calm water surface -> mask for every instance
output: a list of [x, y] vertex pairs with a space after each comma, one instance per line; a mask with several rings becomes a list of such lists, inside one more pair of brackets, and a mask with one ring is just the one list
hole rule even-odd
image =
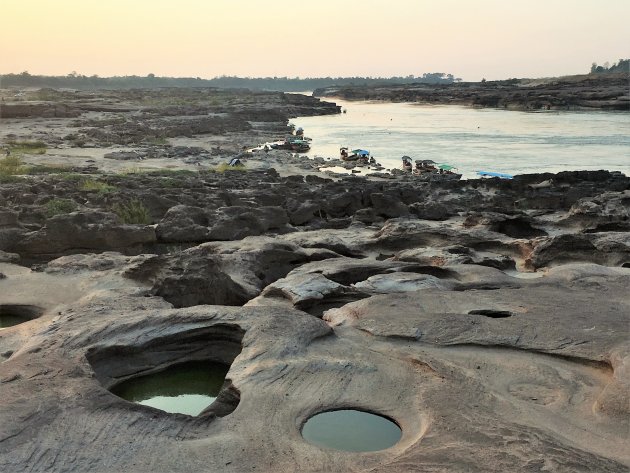
[[153, 407], [171, 413], [181, 413], [194, 416], [199, 414], [215, 400], [224, 382], [229, 366], [223, 364], [210, 362], [190, 362], [172, 366], [165, 370], [152, 374], [131, 379], [116, 386], [112, 389], [113, 393], [127, 400], [140, 404]]
[[619, 170], [630, 176], [630, 114], [609, 112], [522, 112], [452, 106], [440, 106], [362, 102], [350, 102], [328, 98], [347, 110], [345, 114], [329, 116], [295, 118], [293, 123], [304, 128], [307, 136], [313, 139], [309, 156], [338, 157], [340, 146], [368, 149], [377, 160], [387, 168], [400, 167], [400, 156], [408, 155], [415, 159], [428, 159], [457, 166], [466, 178], [474, 177], [477, 170], [493, 171], [514, 174], [589, 169]]
[[23, 323], [28, 321], [28, 319], [21, 317], [9, 314], [0, 314], [0, 330], [6, 328]]
[[402, 436], [402, 431], [395, 423], [381, 416], [362, 411], [346, 409], [326, 412], [315, 415], [306, 422], [302, 430], [302, 435], [308, 442], [325, 447], [340, 450], [356, 452], [376, 451], [388, 448], [396, 444]]

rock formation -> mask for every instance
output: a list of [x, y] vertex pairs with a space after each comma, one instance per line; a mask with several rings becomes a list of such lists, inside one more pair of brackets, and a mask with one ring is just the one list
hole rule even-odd
[[[19, 176], [0, 181], [0, 317], [23, 322], [0, 330], [0, 472], [388, 471], [486, 471], [623, 472], [629, 469], [628, 436], [630, 377], [630, 243], [628, 229], [630, 177], [607, 171], [523, 175], [511, 180], [429, 181], [349, 177], [340, 179], [280, 174], [274, 170], [108, 172], [98, 167], [63, 173]], [[169, 413], [121, 399], [110, 391], [116, 384], [189, 361], [209, 360], [231, 366], [216, 400], [197, 416]], [[316, 413], [343, 408], [364, 410], [392, 418], [403, 431], [399, 443], [385, 450], [356, 454], [309, 444], [301, 435], [302, 425]], [[278, 114], [311, 106], [310, 100], [291, 97]], [[196, 151], [188, 144], [179, 151], [166, 146], [171, 160]], [[243, 104], [237, 115], [266, 116]], [[111, 156], [97, 165], [119, 164]]]

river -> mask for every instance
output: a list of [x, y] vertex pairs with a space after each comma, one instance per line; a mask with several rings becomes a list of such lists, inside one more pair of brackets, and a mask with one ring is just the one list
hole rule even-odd
[[386, 168], [401, 167], [401, 156], [408, 155], [414, 159], [428, 159], [456, 166], [466, 179], [475, 177], [478, 170], [492, 171], [513, 174], [603, 169], [620, 171], [630, 176], [630, 114], [610, 112], [524, 112], [474, 108], [459, 106], [437, 106], [399, 103], [351, 102], [335, 99], [325, 99], [342, 106], [346, 113], [335, 115], [297, 118], [292, 121], [297, 127], [303, 127], [306, 135], [313, 140], [307, 156], [338, 157], [340, 146], [366, 149]]

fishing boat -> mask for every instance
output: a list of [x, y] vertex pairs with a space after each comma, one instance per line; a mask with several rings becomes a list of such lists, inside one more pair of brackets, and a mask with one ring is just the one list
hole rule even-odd
[[304, 152], [309, 150], [310, 148], [309, 140], [301, 137], [293, 136], [288, 136], [285, 140], [276, 142], [271, 144], [270, 147], [273, 149], [277, 149], [290, 150], [298, 152]]
[[308, 141], [299, 137], [301, 138], [295, 138], [289, 139], [287, 140], [289, 144], [290, 149], [297, 152], [304, 152], [309, 150], [310, 149], [310, 145]]
[[435, 161], [428, 159], [424, 160], [416, 160], [415, 165], [414, 174], [420, 174], [430, 172], [436, 172], [437, 170]]
[[370, 153], [368, 150], [360, 149], [356, 149], [349, 151], [347, 147], [341, 147], [340, 150], [340, 156], [342, 160], [347, 161], [359, 161], [370, 162]]
[[459, 180], [462, 175], [457, 172], [457, 168], [449, 164], [439, 164], [432, 160], [415, 160], [416, 165], [412, 172], [424, 179], [437, 180], [442, 180], [446, 179], [451, 180]]
[[412, 172], [413, 169], [412, 160], [409, 156], [404, 156], [400, 159], [402, 159], [402, 169], [407, 172]]

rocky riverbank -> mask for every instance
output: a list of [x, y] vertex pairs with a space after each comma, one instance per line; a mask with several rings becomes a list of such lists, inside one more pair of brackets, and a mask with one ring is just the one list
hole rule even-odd
[[314, 95], [320, 97], [338, 97], [347, 100], [371, 100], [393, 102], [413, 102], [438, 105], [457, 105], [499, 108], [514, 110], [589, 110], [630, 111], [630, 90], [628, 86], [630, 79], [627, 73], [611, 73], [543, 79], [513, 79], [500, 81], [470, 82], [447, 84], [417, 84], [399, 85], [330, 87], [314, 91]]
[[[21, 160], [38, 173], [6, 175], [0, 182], [0, 317], [20, 318], [24, 322], [0, 330], [0, 471], [58, 472], [349, 471], [581, 471], [624, 472], [630, 465], [627, 444], [630, 344], [628, 340], [630, 296], [630, 177], [607, 171], [523, 175], [511, 180], [421, 181], [410, 176], [392, 180], [351, 176], [327, 178], [307, 163], [278, 153], [253, 153], [244, 170], [215, 167], [247, 144], [285, 128], [292, 104], [277, 107], [268, 116], [251, 111], [261, 103], [245, 93], [232, 105], [250, 115], [242, 122], [228, 106], [210, 133], [179, 135], [185, 115], [143, 112], [91, 112], [75, 118], [13, 119], [8, 122], [13, 141], [40, 138], [48, 145], [45, 154], [22, 152]], [[124, 400], [109, 390], [118, 383], [188, 361], [211, 360], [231, 366], [217, 399], [198, 416], [173, 414]], [[402, 427], [402, 439], [390, 449], [360, 454], [319, 447], [302, 439], [301, 426], [314, 414], [345, 407], [383, 414]], [[62, 135], [72, 128], [93, 148], [72, 147]], [[307, 99], [312, 112], [333, 109], [312, 99]], [[205, 126], [195, 117], [189, 127]], [[118, 101], [110, 106], [134, 108]]]

